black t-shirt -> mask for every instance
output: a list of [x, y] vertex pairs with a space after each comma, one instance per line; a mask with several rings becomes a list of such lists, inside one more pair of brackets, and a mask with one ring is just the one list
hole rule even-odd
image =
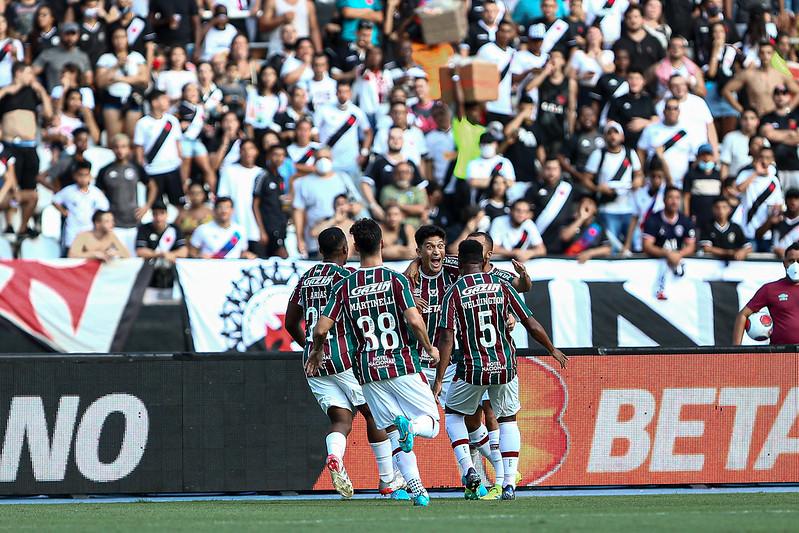
[[269, 233], [269, 237], [273, 239], [284, 239], [286, 234], [286, 225], [288, 221], [287, 217], [283, 210], [280, 198], [284, 193], [284, 179], [278, 174], [273, 172], [267, 168], [255, 181], [253, 193], [254, 198], [260, 198], [261, 202], [260, 209], [265, 229]]
[[[580, 227], [579, 230], [569, 241], [562, 241], [562, 254], [573, 258], [585, 251], [603, 246], [609, 245], [610, 241], [605, 227], [596, 218]], [[576, 219], [573, 218], [563, 225], [571, 225]]]
[[673, 36], [679, 35], [689, 39], [691, 35], [690, 31], [692, 18], [691, 17], [695, 2], [694, 0], [669, 0], [663, 3], [663, 9], [667, 25], [671, 27]]
[[275, 115], [273, 122], [280, 130], [282, 132], [294, 132], [296, 129], [297, 123], [300, 119], [305, 118], [310, 120], [312, 119], [312, 115], [305, 113], [298, 113], [292, 108], [287, 108], [286, 110]]
[[504, 155], [513, 165], [517, 182], [533, 182], [537, 180], [537, 170], [535, 164], [534, 165], [538, 141], [534, 131], [534, 125], [531, 123], [522, 123], [517, 130], [518, 138], [506, 148]]
[[596, 85], [591, 90], [589, 93], [589, 97], [599, 103], [600, 108], [603, 108], [607, 102], [611, 100], [618, 89], [626, 82], [625, 78], [613, 72], [611, 73], [603, 74], [597, 81]]
[[[794, 171], [799, 170], [799, 156], [797, 156], [797, 146], [793, 146], [780, 143], [772, 142], [771, 145], [774, 151], [776, 165], [779, 170], [790, 171]], [[774, 129], [783, 130], [796, 130], [799, 123], [799, 110], [794, 109], [785, 116], [780, 116], [776, 112], [768, 113], [761, 118], [761, 125], [770, 124]]]
[[[694, 45], [695, 56], [694, 60], [701, 66], [707, 65], [710, 61], [710, 57], [712, 50], [712, 36], [711, 25], [706, 16], [703, 14], [693, 20], [692, 34], [690, 38]], [[740, 39], [735, 24], [726, 19], [722, 19], [722, 23], [726, 29], [726, 43], [737, 43]]]
[[698, 228], [703, 228], [711, 224], [713, 220], [712, 208], [714, 200], [721, 195], [722, 186], [722, 182], [720, 174], [718, 170], [713, 170], [709, 175], [694, 166], [692, 166], [684, 177], [683, 184], [683, 188], [684, 192], [691, 193], [690, 210]]
[[131, 228], [136, 227], [137, 223], [135, 212], [138, 206], [137, 184], [141, 182], [146, 183], [148, 178], [143, 168], [137, 164], [130, 162], [123, 163], [113, 162], [102, 169], [98, 174], [95, 184], [100, 190], [104, 192], [110, 203], [110, 209], [114, 215], [116, 227]]
[[148, 21], [135, 15], [126, 26], [120, 20], [110, 25], [107, 31], [107, 35], [109, 39], [117, 28], [121, 28], [125, 29], [128, 37], [129, 47], [129, 51], [136, 51], [146, 58], [146, 44], [156, 40], [156, 33]]
[[[180, 45], [185, 46], [193, 42], [193, 33], [192, 16], [198, 16], [198, 8], [196, 0], [151, 0], [150, 5], [150, 13], [158, 23], [156, 25], [156, 32], [159, 44], [166, 45]], [[180, 17], [177, 29], [173, 30], [165, 22], [172, 18], [175, 14]], [[164, 24], [160, 24], [163, 20]]]
[[664, 210], [649, 216], [643, 227], [644, 238], [653, 238], [656, 246], [673, 251], [677, 251], [683, 248], [686, 241], [690, 239], [694, 239], [696, 235], [695, 227], [692, 221], [683, 214], [679, 213], [674, 221], [670, 221], [666, 220]]
[[335, 47], [328, 47], [325, 51], [329, 58], [331, 67], [346, 73], [352, 71], [362, 64], [365, 59], [365, 52], [358, 49], [354, 43], [350, 42], [343, 42]]
[[87, 54], [92, 65], [96, 65], [97, 61], [101, 55], [105, 53], [109, 46], [105, 24], [99, 21], [93, 28], [89, 28], [85, 25], [81, 25], [78, 47]]
[[136, 244], [136, 248], [147, 248], [155, 251], [158, 247], [163, 235], [171, 228], [172, 230], [164, 241], [163, 246], [168, 251], [173, 251], [182, 247], [186, 246], [186, 241], [180, 229], [173, 224], [168, 224], [164, 231], [158, 232], [153, 223], [140, 225], [137, 232]]
[[563, 145], [561, 149], [561, 155], [567, 158], [572, 165], [580, 171], [584, 171], [585, 165], [588, 159], [593, 151], [605, 148], [606, 144], [602, 135], [597, 129], [591, 132], [579, 132], [571, 136]]
[[[365, 173], [363, 178], [367, 183], [371, 182], [375, 189], [375, 198], [379, 199], [381, 191], [384, 187], [393, 183], [393, 173], [396, 165], [386, 158], [385, 155], [380, 155], [374, 159]], [[417, 166], [411, 161], [406, 162], [411, 165], [413, 174], [412, 185], [419, 185], [423, 180]]]
[[507, 203], [498, 203], [488, 199], [484, 199], [479, 204], [481, 209], [491, 221], [500, 216], [506, 215], [510, 213], [510, 209]]
[[0, 101], [0, 116], [8, 112], [18, 110], [27, 110], [35, 112], [37, 107], [41, 102], [40, 98], [34, 90], [29, 86], [25, 86], [15, 93], [4, 96]]
[[[568, 28], [552, 48], [554, 50], [558, 50], [562, 52], [567, 59], [569, 56], [569, 49], [575, 45], [574, 25], [573, 27], [570, 23]], [[533, 20], [531, 24], [543, 24], [547, 32], [553, 24], [558, 20], [556, 17], [555, 21], [547, 22], [544, 17], [540, 17], [540, 18]], [[566, 21], [565, 17], [559, 20]]]
[[647, 33], [643, 39], [639, 42], [633, 40], [624, 33], [615, 44], [613, 49], [623, 49], [628, 51], [630, 56], [630, 68], [633, 70], [647, 71], [651, 66], [665, 57], [665, 51], [658, 40], [654, 37]]
[[538, 108], [535, 126], [536, 136], [540, 144], [549, 145], [564, 141], [566, 130], [566, 114], [569, 103], [569, 78], [565, 77], [560, 83], [554, 83], [547, 79], [538, 87]]
[[[554, 218], [541, 234], [544, 243], [549, 254], [559, 254], [563, 249], [563, 244], [560, 237], [560, 231], [564, 224], [571, 220], [573, 215], [573, 189], [562, 203], [562, 206]], [[551, 188], [544, 185], [538, 187], [530, 187], [527, 192], [525, 197], [533, 206], [535, 215], [534, 220], [537, 221], [543, 210], [553, 199], [557, 187]], [[555, 199], [560, 202], [561, 200]]]
[[737, 250], [742, 248], [748, 244], [748, 241], [744, 235], [741, 227], [737, 224], [729, 221], [726, 226], [722, 227], [712, 221], [709, 225], [705, 226], [701, 234], [700, 243], [709, 243], [714, 247], [726, 250]]
[[643, 92], [635, 95], [629, 93], [618, 98], [611, 99], [608, 109], [607, 119], [620, 123], [625, 130], [625, 144], [631, 148], [635, 148], [643, 131], [633, 132], [627, 131], [627, 125], [633, 118], [642, 118], [649, 119], [657, 114], [653, 100], [648, 93]]
[[471, 24], [470, 24], [465, 42], [469, 46], [471, 55], [476, 54], [480, 47], [489, 42], [493, 42], [488, 31], [483, 24], [482, 19]]

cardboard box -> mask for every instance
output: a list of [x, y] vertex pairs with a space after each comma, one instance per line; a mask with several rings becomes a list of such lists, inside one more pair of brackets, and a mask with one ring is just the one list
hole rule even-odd
[[499, 74], [498, 67], [493, 63], [476, 60], [461, 64], [454, 68], [447, 66], [439, 68], [441, 99], [448, 103], [454, 102], [454, 85], [451, 77], [457, 72], [460, 77], [460, 81], [463, 88], [465, 102], [490, 102], [498, 99]]
[[460, 42], [466, 36], [468, 29], [468, 23], [461, 4], [457, 4], [447, 7], [424, 7], [417, 10], [416, 12], [421, 24], [423, 38], [426, 44], [451, 43]]

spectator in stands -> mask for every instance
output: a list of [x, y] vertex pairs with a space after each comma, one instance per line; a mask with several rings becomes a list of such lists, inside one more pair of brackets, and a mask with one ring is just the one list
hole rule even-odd
[[269, 50], [273, 52], [281, 50], [284, 46], [281, 36], [281, 28], [290, 25], [296, 30], [296, 38], [310, 38], [316, 50], [320, 51], [324, 48], [317, 16], [316, 3], [311, 0], [282, 1], [274, 0], [265, 0], [262, 5], [263, 11], [259, 19], [259, 29], [263, 32], [268, 32]]
[[64, 229], [62, 236], [62, 244], [65, 249], [70, 248], [78, 233], [91, 230], [93, 226], [93, 216], [97, 210], [108, 211], [111, 204], [99, 188], [91, 184], [91, 166], [87, 161], [76, 164], [73, 177], [74, 183], [63, 188], [54, 195], [53, 204], [65, 219]]
[[408, 109], [405, 103], [396, 102], [391, 104], [389, 114], [391, 125], [378, 129], [374, 139], [372, 150], [377, 155], [385, 154], [388, 150], [388, 142], [389, 132], [394, 128], [399, 129], [403, 136], [402, 153], [403, 157], [413, 162], [422, 176], [427, 176], [426, 161], [428, 152], [423, 131], [409, 122]]
[[730, 176], [735, 177], [742, 168], [751, 163], [751, 158], [749, 155], [749, 146], [750, 138], [758, 133], [759, 119], [757, 112], [753, 109], [747, 108], [741, 114], [739, 122], [739, 129], [729, 132], [724, 136], [720, 150], [721, 174], [722, 180]]
[[784, 258], [785, 250], [795, 243], [799, 241], [799, 189], [790, 189], [785, 194], [785, 201], [786, 207], [784, 211], [778, 215], [771, 216], [769, 221], [772, 225], [773, 229], [773, 252], [780, 258]]
[[195, 50], [195, 61], [209, 61], [218, 54], [227, 54], [230, 49], [233, 40], [239, 32], [229, 21], [227, 7], [222, 4], [216, 4], [213, 8], [213, 17], [209, 23], [205, 24], [201, 34], [202, 46]]
[[614, 98], [621, 97], [629, 91], [629, 85], [625, 83], [630, 67], [630, 56], [629, 51], [613, 46], [614, 58], [614, 72], [603, 74], [599, 79], [589, 95], [598, 114], [605, 109], [605, 106]]
[[576, 80], [569, 78], [565, 72], [565, 56], [559, 49], [555, 49], [550, 52], [549, 59], [540, 72], [524, 87], [524, 91], [538, 90], [535, 133], [538, 142], [543, 148], [547, 156], [556, 156], [568, 134], [573, 133], [575, 124], [578, 96], [578, 86]]
[[[223, 167], [220, 172], [217, 195], [231, 198], [237, 207], [233, 214], [232, 220], [244, 230], [242, 237], [248, 240], [248, 250], [257, 255], [264, 255], [259, 244], [261, 240], [259, 226], [253, 211], [253, 193], [257, 179], [264, 173], [264, 169], [255, 164], [258, 157], [258, 149], [254, 141], [246, 138], [241, 144], [239, 161], [230, 165]], [[282, 191], [282, 178], [280, 183]]]
[[760, 133], [770, 142], [775, 154], [775, 161], [783, 190], [794, 188], [799, 188], [799, 156], [796, 149], [799, 145], [799, 138], [796, 134], [797, 122], [799, 118], [799, 112], [796, 108], [796, 102], [786, 86], [779, 85], [774, 88], [773, 97], [775, 108], [773, 112], [763, 115], [760, 122]]
[[[504, 125], [510, 121], [513, 115], [512, 96], [512, 81], [514, 66], [515, 51], [511, 44], [516, 35], [515, 25], [510, 20], [501, 20], [498, 26], [495, 41], [483, 44], [477, 51], [476, 58], [496, 64], [499, 71], [498, 99], [486, 103], [486, 122], [499, 121]], [[520, 71], [521, 67], [516, 66], [514, 70]]]
[[337, 4], [342, 20], [341, 33], [340, 38], [346, 42], [351, 42], [356, 40], [356, 34], [361, 22], [370, 22], [375, 26], [372, 36], [372, 45], [378, 45], [381, 40], [381, 33], [378, 26], [383, 24], [383, 7], [381, 1], [353, 0], [339, 0]]
[[542, 181], [540, 186], [531, 187], [527, 192], [526, 198], [533, 207], [536, 214], [534, 221], [549, 254], [559, 254], [562, 250], [561, 228], [570, 220], [573, 214], [573, 187], [571, 183], [563, 179], [563, 171], [558, 159], [552, 157], [543, 164]]
[[740, 69], [737, 73], [724, 87], [722, 91], [723, 96], [740, 114], [745, 109], [736, 94], [740, 91], [744, 91], [749, 104], [762, 116], [775, 110], [775, 104], [773, 98], [774, 90], [779, 86], [785, 86], [791, 94], [791, 107], [794, 107], [799, 99], [799, 87], [792, 77], [778, 70], [772, 66], [772, 57], [774, 53], [774, 46], [769, 42], [762, 42], [758, 48], [759, 67]]
[[148, 178], [157, 184], [159, 191], [159, 196], [166, 195], [170, 203], [178, 207], [184, 203], [185, 193], [180, 170], [182, 161], [181, 142], [181, 127], [177, 118], [167, 112], [170, 105], [169, 97], [161, 90], [153, 90], [146, 96], [150, 106], [150, 113], [140, 119], [136, 124], [134, 138], [136, 162], [144, 168]]
[[67, 258], [85, 258], [96, 259], [102, 262], [106, 262], [116, 258], [127, 258], [132, 257], [128, 249], [115, 234], [114, 215], [110, 211], [98, 210], [92, 214], [91, 219], [94, 228], [77, 234], [68, 251]]
[[223, 114], [214, 136], [211, 140], [208, 147], [209, 153], [209, 161], [213, 171], [219, 171], [223, 167], [235, 163], [239, 158], [241, 142], [247, 137], [241, 126], [241, 122], [236, 112], [229, 110]]
[[739, 115], [738, 111], [723, 97], [723, 88], [741, 66], [742, 56], [738, 48], [727, 43], [727, 30], [724, 22], [716, 22], [709, 28], [712, 35], [712, 47], [706, 63], [702, 65], [706, 80], [707, 94], [705, 98], [709, 108], [714, 118], [719, 135], [724, 135], [734, 128], [735, 120]]
[[630, 68], [643, 72], [652, 65], [657, 63], [665, 56], [665, 52], [658, 39], [652, 36], [645, 30], [644, 23], [643, 10], [639, 5], [633, 4], [627, 8], [624, 17], [624, 29], [621, 36], [614, 46], [614, 52], [623, 49], [628, 52], [631, 60]]
[[465, 42], [461, 44], [461, 51], [475, 55], [481, 47], [487, 43], [495, 41], [499, 26], [499, 23], [502, 19], [499, 6], [496, 0], [485, 0], [483, 3], [483, 10], [479, 19], [471, 23]]
[[422, 224], [428, 223], [428, 200], [426, 192], [421, 187], [412, 185], [414, 171], [409, 162], [401, 162], [395, 166], [393, 174], [393, 182], [382, 189], [380, 196], [380, 203], [385, 211], [389, 205], [394, 204], [398, 206], [406, 222], [415, 230]]
[[73, 132], [79, 129], [85, 129], [88, 133], [93, 144], [98, 144], [100, 140], [100, 130], [94, 117], [93, 111], [83, 105], [82, 99], [79, 89], [72, 88], [65, 91], [61, 103], [61, 108], [56, 109], [50, 126], [43, 135], [43, 141], [56, 146], [64, 150], [69, 150], [73, 144]]
[[199, 49], [199, 41], [201, 34], [200, 20], [198, 4], [195, 0], [151, 0], [149, 10], [150, 16], [160, 44], [168, 46], [178, 46], [185, 47], [189, 45], [196, 45]]
[[190, 185], [187, 196], [188, 202], [187, 206], [182, 206], [179, 215], [175, 220], [175, 224], [180, 230], [186, 239], [189, 239], [196, 228], [201, 225], [210, 222], [213, 218], [213, 211], [207, 201], [207, 194], [202, 185], [195, 182]]
[[569, 49], [575, 45], [575, 35], [572, 34], [571, 27], [563, 20], [558, 17], [558, 6], [556, 0], [541, 0], [541, 7], [542, 16], [532, 21], [532, 24], [543, 24], [547, 34], [548, 40], [551, 41], [551, 49], [560, 51], [564, 56], [568, 56]]
[[695, 227], [701, 230], [711, 225], [713, 217], [713, 201], [722, 194], [722, 180], [710, 145], [704, 144], [699, 147], [696, 153], [696, 161], [691, 167], [685, 177], [683, 185], [683, 204], [685, 208], [685, 213], [694, 223]]
[[[312, 228], [311, 233], [312, 237], [317, 238], [324, 230], [332, 227], [336, 227], [342, 230], [345, 235], [349, 235], [349, 230], [355, 221], [355, 214], [353, 204], [347, 195], [341, 194], [334, 199], [334, 215], [331, 217], [318, 223]], [[351, 252], [354, 252], [354, 248], [350, 248]]]
[[306, 88], [308, 93], [308, 100], [313, 110], [320, 109], [324, 106], [336, 103], [337, 83], [329, 74], [329, 58], [323, 53], [319, 52], [312, 57], [312, 77], [303, 84]]
[[743, 231], [739, 225], [729, 220], [732, 213], [732, 207], [726, 198], [719, 196], [714, 199], [712, 208], [713, 220], [711, 224], [701, 229], [699, 245], [705, 254], [722, 260], [745, 260], [753, 248], [744, 235]]
[[[735, 24], [723, 13], [722, 0], [701, 0], [699, 16], [693, 19], [693, 28], [689, 37], [694, 46], [695, 60], [701, 65], [706, 65], [710, 63], [716, 39], [716, 32], [713, 28], [716, 24], [720, 24], [724, 30], [725, 42], [730, 44], [739, 42], [740, 40]], [[667, 2], [667, 8], [674, 2]]]
[[138, 229], [136, 241], [136, 255], [152, 263], [154, 267], [154, 272], [150, 285], [159, 288], [167, 288], [172, 286], [174, 281], [174, 264], [178, 258], [184, 258], [188, 256], [188, 250], [186, 240], [177, 225], [168, 223], [168, 215], [166, 205], [159, 199], [152, 207], [152, 213], [153, 219], [151, 223], [141, 225]]
[[[672, 29], [666, 22], [663, 7], [663, 3], [659, 0], [646, 0], [641, 3], [643, 8], [644, 28], [651, 36], [655, 37], [664, 49], [668, 46], [668, 42], [672, 35]], [[679, 34], [685, 36], [685, 33], [681, 31]]]
[[30, 66], [23, 63], [15, 63], [12, 69], [13, 83], [0, 89], [0, 122], [2, 133], [2, 141], [7, 151], [15, 160], [15, 175], [20, 189], [16, 196], [21, 209], [21, 221], [18, 231], [19, 235], [35, 236], [35, 231], [28, 226], [38, 201], [36, 186], [40, 163], [36, 148], [40, 130], [38, 116], [46, 122], [50, 120], [53, 114], [50, 99], [46, 91], [36, 79]]
[[330, 146], [331, 154], [335, 169], [354, 176], [359, 175], [361, 169], [367, 161], [371, 150], [373, 133], [367, 117], [360, 109], [351, 102], [352, 88], [347, 82], [339, 82], [337, 88], [337, 104], [324, 106], [320, 109], [315, 110], [314, 123], [318, 130], [320, 143]]
[[492, 133], [483, 133], [480, 138], [480, 156], [470, 161], [466, 169], [466, 177], [470, 190], [470, 203], [476, 204], [488, 187], [493, 176], [500, 175], [504, 177], [508, 183], [509, 187], [512, 187], [516, 179], [512, 163], [505, 157], [497, 153], [498, 142]]
[[252, 210], [260, 235], [260, 244], [262, 258], [276, 256], [284, 258], [288, 255], [285, 247], [286, 229], [288, 219], [283, 208], [286, 204], [285, 187], [285, 181], [279, 171], [286, 158], [286, 150], [279, 144], [274, 144], [267, 149], [265, 168], [256, 179], [252, 191]]
[[353, 87], [354, 100], [367, 116], [373, 129], [376, 127], [377, 115], [387, 103], [393, 83], [390, 72], [385, 67], [382, 49], [376, 47], [366, 50], [364, 62], [357, 70]]
[[383, 236], [383, 256], [385, 260], [406, 260], [416, 257], [414, 237], [415, 230], [413, 226], [405, 221], [405, 217], [400, 207], [396, 204], [389, 204], [386, 208], [386, 216], [384, 221], [380, 223]]
[[168, 60], [168, 69], [157, 72], [156, 83], [157, 89], [164, 92], [168, 97], [171, 103], [175, 104], [181, 99], [183, 87], [188, 83], [197, 83], [197, 75], [193, 65], [188, 62], [188, 55], [186, 49], [182, 46], [175, 46], [169, 49]]
[[312, 140], [313, 130], [313, 124], [309, 117], [305, 117], [297, 120], [293, 144], [287, 145], [287, 158], [293, 162], [295, 169], [295, 175], [292, 179], [290, 190], [290, 195], [293, 190], [293, 181], [298, 178], [309, 174], [314, 171], [315, 156], [316, 152], [321, 146], [319, 143]]
[[298, 123], [301, 119], [311, 120], [312, 116], [307, 106], [308, 102], [307, 93], [306, 89], [296, 84], [288, 90], [288, 106], [281, 110], [275, 115], [272, 126], [274, 130], [279, 131], [280, 140], [284, 143], [290, 143], [295, 140], [296, 131]]
[[680, 101], [674, 97], [668, 97], [665, 102], [663, 113], [663, 121], [651, 124], [644, 129], [638, 143], [638, 153], [640, 161], [647, 161], [656, 157], [660, 159], [663, 164], [669, 178], [669, 183], [681, 189], [683, 185], [683, 179], [686, 174], [699, 146], [707, 143], [702, 143], [702, 135], [696, 135], [694, 130], [687, 122], [682, 120]]
[[190, 256], [205, 259], [234, 259], [245, 258], [252, 259], [257, 256], [248, 250], [248, 242], [245, 236], [244, 229], [233, 221], [234, 205], [233, 200], [227, 197], [219, 196], [214, 205], [213, 220], [198, 227], [191, 236], [189, 251]]
[[15, 158], [5, 146], [0, 143], [0, 211], [5, 213], [6, 224], [5, 233], [13, 235], [14, 232], [12, 224], [13, 215], [15, 211], [11, 203], [18, 185], [15, 170]]
[[260, 70], [257, 87], [248, 86], [247, 91], [247, 97], [245, 115], [245, 123], [248, 135], [255, 139], [256, 146], [262, 146], [263, 135], [268, 131], [277, 129], [274, 123], [275, 118], [278, 113], [286, 108], [288, 102], [285, 93], [281, 90], [277, 73], [273, 67], [266, 65]]
[[496, 174], [492, 178], [488, 188], [484, 197], [479, 203], [480, 210], [484, 213], [490, 223], [497, 217], [510, 214], [510, 209], [507, 194], [509, 188], [507, 180], [502, 175]]
[[[713, 118], [707, 105], [702, 98], [689, 92], [687, 80], [682, 75], [676, 74], [670, 78], [669, 85], [670, 95], [678, 100], [680, 109], [680, 115], [685, 125], [695, 136], [696, 141], [701, 144], [710, 143], [714, 149], [714, 153], [718, 154], [718, 138]], [[664, 99], [657, 104], [656, 108], [659, 116], [664, 119], [664, 111], [666, 100]]]
[[425, 135], [426, 135], [437, 127], [433, 114], [434, 106], [440, 102], [431, 98], [429, 80], [427, 73], [419, 67], [414, 74], [413, 86], [416, 97], [415, 101], [410, 107], [410, 111], [416, 117], [415, 125], [419, 127]]
[[561, 168], [577, 182], [585, 180], [585, 166], [593, 150], [604, 148], [605, 142], [602, 134], [597, 127], [597, 113], [591, 105], [585, 105], [578, 110], [577, 128], [574, 134], [564, 143], [558, 156]]
[[81, 3], [80, 16], [78, 17], [81, 21], [78, 47], [87, 54], [91, 65], [94, 65], [98, 59], [106, 50], [107, 42], [106, 23], [104, 19], [105, 11], [100, 12], [100, 4], [99, 0], [83, 0]]
[[579, 90], [578, 104], [582, 106], [590, 103], [589, 95], [593, 90], [601, 76], [606, 73], [612, 72], [615, 68], [613, 61], [614, 56], [613, 51], [603, 49], [603, 38], [601, 29], [596, 26], [589, 27], [584, 37], [585, 44], [574, 50], [568, 60], [567, 75], [578, 80]]
[[[56, 18], [50, 5], [40, 3], [35, 0], [25, 0], [21, 2], [8, 5], [7, 11], [12, 29], [16, 28], [20, 35], [27, 35], [25, 42], [25, 54], [31, 61], [36, 59], [42, 51], [57, 46], [60, 41]], [[28, 8], [33, 8], [32, 17], [24, 17], [28, 20], [15, 19], [14, 14], [15, 9], [23, 8], [24, 4], [30, 4]]]
[[752, 244], [755, 252], [768, 253], [771, 249], [769, 217], [781, 212], [784, 201], [782, 190], [774, 165], [775, 159], [774, 151], [769, 147], [763, 146], [755, 159], [752, 169], [742, 171], [737, 178], [736, 183], [741, 196], [741, 203], [735, 214], [734, 220], [740, 224], [746, 237]]
[[561, 242], [558, 247], [566, 257], [575, 257], [579, 263], [584, 263], [590, 259], [606, 257], [611, 254], [612, 248], [605, 229], [597, 219], [598, 208], [594, 196], [586, 195], [579, 200], [577, 211], [571, 223], [559, 227], [558, 236]]
[[306, 84], [314, 77], [314, 71], [312, 65], [314, 58], [314, 48], [310, 40], [306, 38], [302, 38], [297, 40], [295, 49], [293, 54], [287, 56], [281, 67], [280, 73], [280, 77], [284, 85], [288, 86], [299, 83]]
[[530, 203], [524, 199], [518, 199], [511, 206], [510, 214], [496, 218], [491, 224], [490, 235], [494, 242], [494, 256], [509, 259], [514, 259], [523, 262], [538, 256], [546, 255], [546, 249], [541, 236], [532, 218], [532, 209]]
[[[158, 188], [153, 180], [148, 180], [143, 168], [133, 161], [130, 140], [125, 134], [119, 133], [111, 141], [111, 146], [115, 157], [114, 161], [102, 169], [98, 174], [95, 184], [108, 198], [115, 223], [114, 232], [132, 255], [135, 251], [137, 234], [137, 224], [156, 201]], [[138, 183], [144, 183], [147, 188], [147, 198], [145, 204], [140, 207], [138, 201]]]
[[635, 207], [635, 214], [631, 222], [634, 230], [632, 246], [624, 252], [633, 251], [638, 252], [642, 251], [642, 237], [641, 232], [646, 222], [653, 214], [661, 211], [664, 207], [664, 195], [667, 184], [667, 175], [662, 163], [658, 158], [649, 163], [645, 186], [633, 191], [633, 203]]
[[666, 57], [650, 68], [648, 78], [657, 85], [656, 94], [661, 97], [670, 90], [669, 83], [673, 75], [679, 74], [686, 79], [690, 92], [704, 99], [707, 93], [703, 74], [699, 66], [686, 56], [686, 50], [688, 46], [687, 40], [681, 35], [674, 35], [669, 40]]
[[643, 72], [636, 70], [628, 70], [626, 78], [629, 90], [624, 94], [610, 99], [607, 110], [607, 120], [618, 122], [625, 129], [625, 145], [631, 149], [635, 149], [645, 128], [654, 124], [659, 121], [653, 99], [646, 90], [646, 84]]
[[127, 37], [126, 42], [131, 53], [136, 52], [146, 59], [147, 67], [152, 67], [155, 51], [156, 34], [148, 19], [140, 15], [133, 8], [134, 0], [117, 0], [115, 5], [108, 8], [108, 20], [110, 24], [107, 32], [112, 40], [112, 47], [116, 48], [113, 42], [113, 33], [118, 28], [124, 29]]
[[21, 62], [25, 60], [24, 48], [21, 42], [17, 39], [10, 36], [8, 23], [6, 17], [0, 13], [0, 43], [2, 43], [2, 47], [0, 47], [0, 87], [4, 87], [11, 84], [13, 79], [12, 71], [12, 67], [15, 62]]
[[62, 69], [59, 84], [54, 87], [50, 93], [52, 104], [54, 109], [61, 109], [63, 105], [62, 101], [65, 92], [69, 89], [79, 89], [83, 106], [89, 109], [94, 110], [96, 106], [95, 89], [82, 82], [83, 77], [78, 67], [70, 63], [66, 63]]
[[373, 159], [360, 181], [360, 191], [372, 216], [378, 220], [382, 220], [385, 216], [382, 204], [381, 196], [385, 187], [393, 183], [396, 167], [403, 163], [408, 163], [412, 172], [412, 180], [411, 185], [415, 186], [421, 184], [423, 180], [420, 170], [414, 162], [408, 159], [404, 152], [405, 137], [401, 128], [393, 127], [389, 130], [387, 142], [387, 150]]
[[48, 93], [58, 84], [63, 66], [69, 63], [76, 65], [84, 75], [87, 83], [91, 85], [93, 79], [92, 64], [87, 54], [78, 48], [79, 36], [79, 26], [73, 22], [66, 22], [60, 26], [60, 41], [58, 45], [41, 52], [33, 62], [34, 74], [44, 76]]
[[[511, 194], [516, 198], [521, 197], [530, 185], [537, 181], [540, 162], [547, 157], [544, 148], [540, 147], [536, 136], [537, 128], [533, 118], [534, 108], [533, 99], [525, 93], [521, 98], [518, 108], [518, 113], [504, 128], [504, 139], [498, 149], [512, 164], [516, 178], [514, 188]], [[431, 148], [431, 153], [435, 152]]]
[[668, 187], [664, 194], [664, 209], [648, 218], [644, 225], [643, 234], [643, 252], [652, 258], [663, 258], [666, 262], [658, 276], [655, 295], [658, 300], [668, 300], [668, 287], [673, 279], [684, 276], [685, 267], [683, 259], [695, 253], [696, 245], [696, 233], [695, 228], [691, 220], [681, 212], [679, 208], [682, 201], [682, 193], [678, 188]]
[[437, 101], [432, 110], [431, 116], [435, 124], [434, 128], [426, 133], [425, 140], [431, 162], [431, 175], [427, 176], [430, 182], [434, 181], [443, 186], [451, 176], [453, 163], [457, 157], [453, 133], [451, 113], [449, 107], [442, 102]]

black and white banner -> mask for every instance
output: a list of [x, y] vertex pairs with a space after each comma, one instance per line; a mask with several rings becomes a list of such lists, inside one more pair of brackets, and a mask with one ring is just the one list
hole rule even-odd
[[150, 280], [151, 269], [139, 258], [115, 260], [104, 264], [96, 260], [62, 259], [48, 261], [16, 260], [0, 260], [0, 317], [50, 349], [60, 352], [79, 352], [88, 353], [120, 351], [129, 332], [132, 320], [138, 313], [141, 304], [143, 292]]
[[[545, 327], [558, 347], [606, 347], [730, 345], [734, 316], [762, 284], [784, 276], [783, 266], [777, 262], [726, 262], [701, 259], [686, 260], [683, 277], [673, 276], [662, 261], [643, 259], [592, 261], [584, 264], [562, 259], [537, 259], [526, 264], [535, 286], [525, 297], [536, 317]], [[316, 263], [307, 261], [255, 260], [178, 260], [178, 273], [189, 315], [194, 348], [202, 352], [298, 349], [284, 328], [284, 314], [291, 291], [302, 273]], [[514, 334], [520, 347], [526, 347], [529, 341], [518, 327]], [[386, 265], [402, 272], [408, 263], [399, 262]], [[656, 298], [656, 292], [663, 286], [666, 300]], [[509, 263], [497, 263], [500, 268], [512, 269]]]

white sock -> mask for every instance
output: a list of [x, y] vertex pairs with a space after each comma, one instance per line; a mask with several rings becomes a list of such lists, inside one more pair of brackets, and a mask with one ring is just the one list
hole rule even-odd
[[380, 480], [385, 482], [389, 482], [393, 479], [394, 471], [391, 440], [387, 440], [376, 443], [369, 443], [372, 449], [377, 463]]
[[449, 413], [445, 415], [446, 419], [446, 428], [453, 450], [457, 462], [458, 462], [462, 475], [465, 475], [469, 469], [473, 467], [469, 444], [468, 434], [463, 415]]
[[439, 432], [439, 423], [429, 416], [425, 415], [414, 419], [410, 423], [410, 430], [414, 435], [429, 438], [435, 438]]
[[502, 457], [504, 469], [504, 478], [503, 487], [510, 485], [515, 488], [516, 484], [516, 476], [520, 446], [520, 433], [517, 422], [504, 422], [499, 424], [500, 438], [500, 449]]
[[334, 455], [340, 459], [343, 459], [346, 447], [346, 437], [344, 434], [337, 432], [332, 432], [326, 436], [326, 443], [328, 455]]
[[407, 453], [402, 451], [399, 445], [399, 432], [395, 430], [388, 433], [393, 451], [394, 459], [407, 484], [409, 491], [415, 495], [420, 493], [425, 490], [422, 485], [415, 455], [413, 451]]
[[481, 455], [489, 460], [491, 459], [489, 437], [485, 425], [481, 425], [477, 430], [469, 433], [469, 438], [471, 446], [474, 451], [472, 454], [472, 460], [475, 465], [475, 467], [483, 480], [486, 480], [485, 469]]
[[504, 479], [504, 468], [503, 459], [500, 450], [500, 430], [499, 429], [488, 432], [490, 452], [489, 459], [491, 462], [495, 472], [495, 484], [503, 485]]

